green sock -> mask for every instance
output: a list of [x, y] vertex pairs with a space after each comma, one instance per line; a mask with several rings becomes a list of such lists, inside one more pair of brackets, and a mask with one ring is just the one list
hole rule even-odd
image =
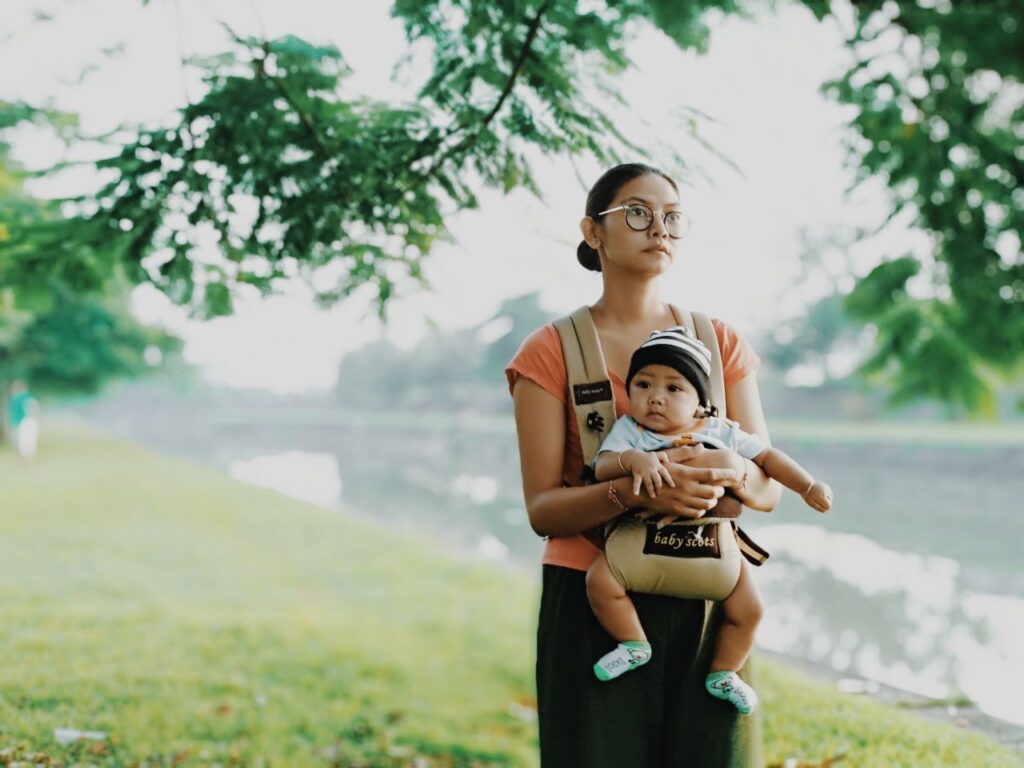
[[644, 641], [625, 641], [619, 643], [614, 649], [600, 659], [594, 666], [595, 677], [603, 681], [609, 681], [648, 662], [652, 654], [651, 645]]
[[707, 674], [705, 685], [708, 692], [714, 697], [728, 701], [743, 715], [748, 715], [756, 708], [758, 701], [757, 693], [732, 670], [724, 670]]
[[645, 651], [649, 653], [651, 652], [651, 646], [649, 642], [643, 641], [624, 641], [619, 644], [628, 648], [630, 648]]

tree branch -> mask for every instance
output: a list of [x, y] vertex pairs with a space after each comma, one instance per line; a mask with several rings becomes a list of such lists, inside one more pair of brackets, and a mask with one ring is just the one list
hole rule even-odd
[[497, 115], [511, 94], [539, 31], [542, 18], [551, 5], [551, 0], [545, 0], [528, 23], [527, 34], [510, 74], [498, 99], [494, 106], [481, 122], [476, 131], [465, 137], [459, 142], [443, 152], [434, 164], [434, 168], [438, 167], [453, 154], [471, 147], [478, 139], [481, 131], [489, 125]]
[[[294, 99], [280, 80], [266, 71], [265, 62], [272, 54], [268, 40], [264, 39], [260, 44], [259, 48], [263, 51], [264, 57], [256, 61], [256, 73], [259, 78], [267, 80], [296, 113], [314, 142], [325, 158], [331, 158], [333, 153], [323, 137], [318, 131], [312, 118]], [[235, 42], [248, 47], [250, 43], [233, 30], [225, 21], [219, 21]]]

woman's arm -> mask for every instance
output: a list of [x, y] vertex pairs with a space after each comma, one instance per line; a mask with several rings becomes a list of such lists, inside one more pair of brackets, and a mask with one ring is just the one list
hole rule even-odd
[[676, 466], [675, 488], [665, 488], [653, 499], [633, 493], [633, 477], [623, 477], [593, 485], [567, 488], [562, 486], [562, 472], [567, 425], [563, 403], [528, 378], [519, 377], [514, 385], [513, 396], [525, 500], [531, 527], [540, 536], [565, 536], [577, 534], [604, 523], [620, 514], [624, 510], [609, 496], [609, 486], [615, 489], [615, 495], [624, 508], [644, 507], [648, 510], [696, 517], [714, 504], [721, 492], [715, 488], [734, 478], [734, 472]]
[[[561, 536], [577, 534], [610, 520], [622, 512], [608, 496], [608, 483], [566, 489], [562, 485], [562, 472], [567, 425], [563, 403], [530, 379], [521, 377], [516, 380], [513, 392], [514, 410], [518, 437], [524, 496], [531, 528], [540, 536]], [[624, 505], [633, 479], [623, 477], [611, 482]]]
[[[764, 416], [756, 377], [753, 373], [734, 384], [726, 390], [727, 411], [729, 418], [737, 422], [744, 431], [758, 435], [769, 447], [771, 442]], [[782, 489], [780, 484], [770, 479], [758, 465], [749, 459], [743, 459], [746, 469], [746, 480], [733, 490], [746, 506], [762, 511], [772, 511], [781, 499]]]

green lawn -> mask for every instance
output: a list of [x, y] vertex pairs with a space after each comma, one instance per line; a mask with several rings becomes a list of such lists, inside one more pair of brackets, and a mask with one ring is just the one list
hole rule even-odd
[[[536, 584], [528, 573], [463, 562], [439, 552], [436, 543], [408, 530], [389, 530], [383, 509], [379, 524], [369, 524], [234, 482], [213, 470], [166, 458], [67, 424], [47, 424], [40, 455], [29, 465], [0, 450], [0, 623], [4, 653], [0, 689], [0, 764], [148, 765], [407, 766], [536, 765], [531, 666]], [[1011, 754], [981, 737], [925, 722], [905, 713], [835, 693], [777, 666], [761, 662], [767, 753], [772, 763], [791, 757], [819, 761], [845, 747], [850, 766], [1018, 766]], [[66, 727], [108, 732], [110, 740], [58, 746], [53, 729]]]

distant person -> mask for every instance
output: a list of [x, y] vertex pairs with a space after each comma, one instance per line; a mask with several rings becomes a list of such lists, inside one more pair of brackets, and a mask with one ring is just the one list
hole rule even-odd
[[37, 451], [39, 432], [39, 405], [23, 381], [15, 381], [12, 387], [12, 392], [9, 402], [9, 421], [18, 453], [23, 457], [29, 459], [33, 458]]
[[[653, 499], [664, 485], [674, 487], [667, 450], [678, 446], [700, 444], [733, 452], [739, 457], [737, 472], [744, 472], [744, 458], [754, 461], [766, 474], [802, 496], [804, 501], [819, 512], [827, 512], [832, 503], [832, 489], [815, 479], [787, 454], [766, 444], [759, 436], [745, 432], [736, 422], [718, 417], [710, 401], [711, 351], [685, 327], [678, 326], [655, 332], [632, 355], [625, 385], [629, 395], [629, 414], [617, 420], [603, 441], [593, 464], [598, 482], [632, 475], [634, 495], [644, 488]], [[726, 620], [717, 637], [705, 686], [711, 695], [730, 702], [742, 714], [751, 714], [757, 703], [755, 690], [737, 675], [751, 651], [762, 612], [761, 597], [742, 557], [739, 577], [731, 593], [721, 603]], [[649, 662], [653, 652], [634, 605], [603, 551], [587, 571], [587, 597], [600, 623], [619, 644], [594, 664], [595, 675], [602, 681], [610, 681]], [[665, 516], [659, 524], [669, 523], [675, 516]]]

